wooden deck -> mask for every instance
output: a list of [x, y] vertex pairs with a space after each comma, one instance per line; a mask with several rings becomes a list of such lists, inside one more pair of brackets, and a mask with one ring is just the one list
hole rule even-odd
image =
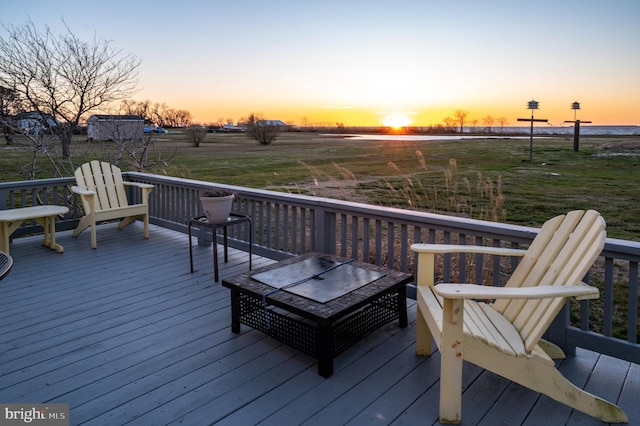
[[[414, 356], [415, 302], [409, 301], [409, 328], [401, 330], [395, 322], [386, 326], [335, 359], [335, 374], [327, 380], [317, 374], [315, 360], [244, 326], [239, 336], [230, 331], [229, 291], [213, 281], [211, 248], [194, 246], [196, 273], [189, 273], [188, 236], [152, 225], [150, 240], [142, 239], [142, 224], [136, 223], [119, 232], [112, 223], [98, 227], [98, 250], [91, 250], [89, 231], [74, 239], [69, 231], [57, 233], [57, 241], [65, 247], [63, 255], [42, 246], [42, 236], [17, 239], [10, 245], [15, 267], [0, 284], [0, 402], [54, 402], [71, 404], [71, 424], [114, 425], [214, 424], [247, 425], [438, 424], [439, 352], [428, 358]], [[463, 419], [465, 425], [526, 425], [602, 424], [584, 415], [467, 363], [464, 372]], [[575, 384], [621, 405], [630, 417], [630, 424], [640, 424], [640, 366], [580, 349], [577, 357], [563, 361], [560, 368]], [[230, 263], [221, 263], [221, 278], [247, 270], [248, 254], [230, 249]], [[273, 261], [254, 256], [254, 269]]]

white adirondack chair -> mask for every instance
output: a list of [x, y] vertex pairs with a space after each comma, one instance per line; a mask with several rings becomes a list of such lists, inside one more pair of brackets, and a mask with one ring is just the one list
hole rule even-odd
[[[411, 249], [418, 253], [417, 274], [417, 299], [418, 305], [416, 351], [417, 355], [431, 355], [433, 336], [441, 353], [440, 423], [461, 423], [461, 409], [462, 363], [463, 359], [536, 391], [605, 422], [628, 423], [628, 418], [620, 408], [573, 385], [556, 368], [549, 354], [555, 358], [565, 357], [560, 348], [540, 339], [568, 298], [591, 299], [599, 297], [599, 289], [586, 285], [581, 281], [603, 249], [606, 236], [604, 220], [597, 211], [571, 211], [547, 221], [527, 250], [460, 245], [414, 244]], [[434, 284], [435, 254], [440, 253], [457, 253], [461, 252], [523, 257], [504, 288], [469, 284]], [[494, 300], [491, 304], [477, 300]]]
[[[85, 215], [81, 219], [73, 234], [74, 238], [87, 228], [91, 226], [91, 245], [93, 249], [97, 249], [96, 234], [96, 222], [121, 218], [118, 228], [123, 228], [142, 215], [144, 226], [144, 238], [149, 238], [148, 219], [148, 197], [154, 186], [149, 184], [123, 181], [121, 171], [118, 167], [106, 162], [101, 162], [94, 160], [79, 167], [74, 174], [77, 185], [72, 187], [72, 191], [81, 197]], [[130, 205], [127, 200], [125, 186], [134, 186], [141, 189], [141, 203]]]

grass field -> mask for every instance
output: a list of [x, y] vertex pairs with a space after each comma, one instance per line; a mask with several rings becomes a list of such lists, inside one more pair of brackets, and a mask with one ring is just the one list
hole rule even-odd
[[[389, 205], [500, 220], [508, 223], [538, 226], [546, 219], [569, 210], [592, 208], [599, 210], [607, 220], [609, 237], [640, 241], [640, 173], [640, 138], [615, 136], [581, 137], [580, 152], [573, 152], [573, 139], [568, 137], [534, 137], [533, 161], [529, 162], [529, 138], [425, 141], [354, 141], [337, 136], [328, 136], [312, 133], [283, 133], [271, 146], [262, 146], [240, 134], [209, 134], [200, 147], [193, 147], [185, 132], [171, 129], [169, 134], [158, 136], [149, 157], [175, 155], [169, 163], [152, 167], [149, 172], [227, 184], [360, 201], [378, 205]], [[19, 180], [17, 162], [28, 158], [28, 153], [13, 146], [0, 145], [1, 181]], [[109, 150], [109, 143], [98, 144], [94, 142], [92, 154], [103, 157]], [[79, 135], [77, 142], [79, 148], [87, 144]]]

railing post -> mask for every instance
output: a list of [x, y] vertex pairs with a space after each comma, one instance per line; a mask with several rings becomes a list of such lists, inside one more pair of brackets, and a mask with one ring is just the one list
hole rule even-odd
[[316, 235], [314, 251], [330, 254], [336, 254], [335, 250], [336, 246], [336, 217], [334, 213], [330, 213], [319, 205], [316, 210], [315, 219], [315, 225]]
[[324, 228], [325, 230], [325, 211], [320, 207], [316, 207], [314, 218], [315, 220], [314, 228], [315, 226], [315, 243], [312, 247], [312, 251], [323, 252], [325, 245]]
[[2, 204], [0, 204], [0, 210], [4, 210], [8, 208], [9, 201], [8, 198], [7, 190], [0, 188], [0, 199]]

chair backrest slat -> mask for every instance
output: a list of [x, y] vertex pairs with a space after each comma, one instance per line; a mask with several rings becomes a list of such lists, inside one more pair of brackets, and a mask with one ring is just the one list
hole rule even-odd
[[96, 211], [101, 211], [113, 208], [124, 207], [128, 205], [127, 199], [121, 172], [119, 168], [106, 162], [100, 162], [95, 160], [84, 164], [75, 171], [76, 184], [84, 189], [96, 191], [95, 203], [94, 207]]
[[[606, 236], [604, 221], [597, 211], [573, 211], [565, 215], [551, 219], [545, 223], [506, 285], [513, 287], [524, 287], [542, 285], [576, 285], [582, 280], [603, 249]], [[529, 299], [497, 300], [493, 306], [514, 325], [524, 339], [526, 350], [531, 350], [537, 343], [545, 331], [561, 309], [565, 302], [565, 298], [544, 299]]]

